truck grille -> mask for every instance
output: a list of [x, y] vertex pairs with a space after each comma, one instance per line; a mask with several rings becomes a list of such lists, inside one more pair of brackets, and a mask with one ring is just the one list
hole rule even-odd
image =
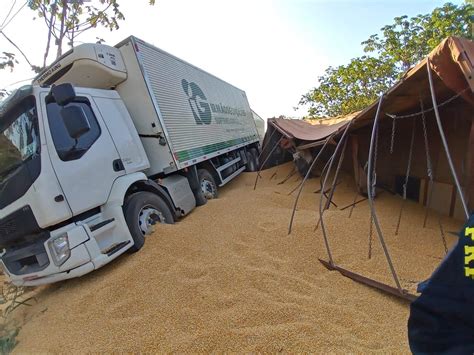
[[49, 264], [49, 259], [44, 244], [49, 237], [49, 233], [45, 232], [35, 236], [35, 240], [28, 243], [9, 248], [3, 256], [2, 261], [9, 272], [16, 275], [22, 275], [40, 271], [45, 269]]
[[38, 225], [30, 206], [25, 206], [0, 220], [0, 248], [5, 248], [12, 245], [16, 245], [20, 243], [29, 241], [35, 239], [36, 235], [43, 231]]
[[16, 231], [17, 230], [15, 221], [7, 221], [1, 225], [0, 226], [0, 235], [5, 235], [15, 233]]

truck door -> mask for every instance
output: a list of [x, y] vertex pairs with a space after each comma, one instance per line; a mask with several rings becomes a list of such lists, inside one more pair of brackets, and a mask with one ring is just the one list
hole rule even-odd
[[49, 96], [45, 94], [42, 99], [43, 111], [48, 117], [44, 122], [47, 142], [49, 149], [54, 170], [70, 207], [74, 215], [81, 213], [102, 205], [106, 202], [113, 183], [116, 178], [125, 174], [118, 152], [95, 103], [89, 95], [80, 95], [72, 102], [68, 104], [81, 107], [86, 115], [91, 128], [76, 140], [70, 137], [60, 113], [61, 107]]

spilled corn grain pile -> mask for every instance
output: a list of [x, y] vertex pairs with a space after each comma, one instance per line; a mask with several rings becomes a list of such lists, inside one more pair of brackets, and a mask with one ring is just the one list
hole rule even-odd
[[[245, 173], [220, 191], [220, 197], [195, 211], [175, 225], [160, 225], [139, 253], [123, 256], [111, 264], [84, 277], [40, 288], [37, 293], [38, 303], [29, 309], [28, 321], [19, 334], [16, 352], [132, 352], [175, 351], [184, 352], [235, 351], [293, 352], [302, 351], [332, 352], [408, 352], [406, 325], [409, 312], [408, 304], [393, 297], [387, 296], [327, 270], [317, 261], [318, 257], [327, 258], [319, 228], [315, 233], [318, 179], [308, 181], [298, 208], [293, 233], [288, 237], [287, 228], [294, 197], [287, 194], [299, 183], [296, 175], [285, 183], [278, 185], [292, 169], [291, 163], [263, 172], [256, 191], [252, 191], [255, 174]], [[426, 229], [422, 228], [424, 210], [416, 203], [407, 203], [398, 236], [394, 234], [400, 199], [384, 192], [377, 199], [377, 207], [396, 268], [405, 287], [413, 287], [417, 281], [426, 279], [445, 254], [436, 216], [431, 213]], [[349, 209], [340, 211], [334, 207], [327, 211], [325, 220], [336, 263], [384, 282], [392, 282], [379, 244], [374, 238], [373, 257], [367, 260], [369, 217], [367, 201], [356, 205], [352, 216], [348, 219]], [[354, 197], [351, 179], [347, 177], [338, 187], [334, 200], [339, 207], [351, 203]], [[444, 218], [442, 223], [446, 233], [459, 229], [459, 222]], [[448, 235], [448, 243], [454, 243], [454, 236]]]

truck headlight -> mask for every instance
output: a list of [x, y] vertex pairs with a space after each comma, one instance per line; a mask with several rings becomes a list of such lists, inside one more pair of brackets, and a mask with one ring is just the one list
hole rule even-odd
[[52, 257], [54, 262], [56, 266], [60, 266], [70, 257], [71, 253], [69, 246], [68, 238], [67, 233], [53, 239], [48, 242]]

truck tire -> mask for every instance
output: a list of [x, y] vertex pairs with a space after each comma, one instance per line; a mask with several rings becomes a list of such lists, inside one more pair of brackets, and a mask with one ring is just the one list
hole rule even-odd
[[198, 207], [206, 204], [207, 203], [207, 199], [202, 192], [200, 188], [199, 191], [195, 191], [198, 192], [194, 194], [194, 195], [196, 202], [196, 206], [198, 206]]
[[131, 253], [136, 252], [143, 247], [145, 240], [145, 235], [150, 234], [153, 230], [153, 224], [160, 223], [174, 224], [174, 220], [171, 212], [169, 208], [162, 198], [150, 192], [138, 192], [133, 194], [129, 197], [124, 205], [124, 216], [131, 235], [134, 242], [133, 246], [129, 250]]
[[250, 151], [254, 158], [256, 169], [257, 170], [260, 168], [259, 163], [260, 165], [259, 160], [259, 153], [257, 149], [255, 148], [251, 148]]
[[247, 150], [246, 154], [247, 158], [246, 171], [249, 172], [253, 172], [257, 171], [257, 168], [255, 158], [251, 152]]
[[202, 191], [203, 195], [205, 196], [207, 200], [212, 199], [214, 199], [218, 197], [217, 186], [214, 179], [212, 175], [208, 170], [204, 169], [198, 169], [198, 176]]
[[[233, 172], [233, 167], [231, 166], [221, 171], [221, 174], [224, 176], [228, 176], [232, 174]], [[227, 157], [223, 157], [222, 160], [223, 164], [222, 165], [226, 164], [231, 161], [231, 159]]]

